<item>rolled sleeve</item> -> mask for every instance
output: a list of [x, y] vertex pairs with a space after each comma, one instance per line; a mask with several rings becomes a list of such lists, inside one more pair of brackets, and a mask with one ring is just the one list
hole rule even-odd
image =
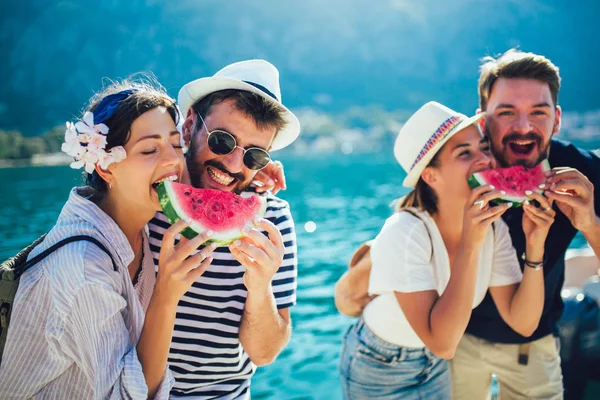
[[175, 382], [174, 378], [170, 370], [167, 368], [163, 377], [162, 381], [154, 398], [155, 399], [168, 399], [170, 395], [170, 392]]

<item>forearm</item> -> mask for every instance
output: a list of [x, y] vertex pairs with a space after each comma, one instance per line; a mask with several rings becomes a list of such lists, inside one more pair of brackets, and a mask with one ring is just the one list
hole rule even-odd
[[254, 364], [258, 366], [269, 364], [273, 361], [288, 342], [291, 332], [291, 321], [286, 321], [279, 313], [277, 309], [275, 299], [270, 287], [260, 293], [249, 291], [246, 301], [239, 334], [240, 341], [245, 350]]
[[460, 249], [453, 264], [451, 275], [447, 286], [443, 293], [435, 303], [430, 314], [430, 326], [431, 342], [428, 346], [434, 353], [437, 351], [448, 358], [452, 356], [457, 345], [464, 333], [471, 315], [475, 290], [479, 253], [468, 246]]
[[356, 317], [360, 315], [365, 307], [372, 299], [368, 294], [368, 284], [370, 267], [367, 271], [360, 271], [359, 267], [355, 267], [342, 275], [336, 284], [334, 296], [335, 304], [339, 312], [347, 316]]
[[600, 259], [600, 217], [596, 216], [595, 223], [591, 225], [591, 227], [582, 233], [590, 245], [594, 252], [596, 256]]
[[[525, 266], [523, 278], [514, 294], [510, 303], [508, 319], [507, 324], [516, 332], [524, 336], [530, 336], [535, 330], [539, 323], [543, 309], [545, 294], [543, 270], [534, 270], [533, 268]], [[544, 252], [543, 245], [537, 246], [527, 244], [526, 247], [526, 259], [533, 262], [539, 262], [543, 261]]]
[[176, 315], [176, 305], [170, 305], [166, 302], [162, 301], [159, 294], [155, 292], [151, 300], [147, 310], [141, 335], [137, 347], [138, 357], [142, 365], [144, 375], [148, 388], [148, 394], [149, 398], [154, 397], [162, 381], [167, 365], [169, 350], [173, 332]]

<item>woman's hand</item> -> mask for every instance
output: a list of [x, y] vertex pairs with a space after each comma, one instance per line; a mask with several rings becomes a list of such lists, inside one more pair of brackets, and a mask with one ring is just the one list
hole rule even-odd
[[552, 200], [547, 198], [541, 194], [534, 192], [527, 195], [531, 200], [535, 200], [539, 203], [539, 207], [534, 206], [530, 201], [526, 201], [523, 205], [524, 214], [523, 212], [522, 226], [525, 234], [527, 244], [531, 246], [543, 249], [546, 238], [551, 225], [553, 224], [556, 213], [552, 207]]
[[462, 243], [471, 245], [475, 248], [480, 248], [490, 227], [493, 222], [501, 217], [503, 213], [511, 207], [513, 203], [503, 203], [497, 206], [490, 206], [490, 201], [500, 198], [506, 194], [502, 191], [497, 191], [492, 185], [485, 185], [473, 189], [465, 207], [463, 221]]
[[199, 235], [191, 240], [186, 240], [183, 236], [177, 245], [175, 245], [175, 236], [190, 224], [182, 220], [173, 225], [165, 232], [159, 256], [159, 264], [156, 284], [155, 289], [155, 294], [161, 296], [162, 300], [168, 304], [176, 306], [180, 299], [209, 266], [212, 260], [211, 255], [216, 247], [214, 243], [209, 244], [192, 257], [191, 254], [195, 252], [199, 246], [209, 240], [213, 233], [209, 231]]
[[253, 184], [256, 188], [256, 193], [263, 193], [270, 190], [273, 194], [277, 194], [278, 191], [286, 189], [286, 182], [283, 168], [283, 164], [279, 161], [271, 161], [267, 166], [255, 174]]

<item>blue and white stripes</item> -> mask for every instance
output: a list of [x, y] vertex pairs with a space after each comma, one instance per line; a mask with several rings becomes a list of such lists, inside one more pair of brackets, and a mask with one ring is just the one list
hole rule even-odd
[[[241, 280], [245, 270], [232, 256], [227, 247], [220, 247], [213, 254], [214, 258], [210, 267], [193, 285], [180, 301], [177, 312], [176, 322], [169, 355], [169, 366], [176, 379], [171, 398], [202, 399], [242, 399], [249, 398], [250, 380], [256, 368], [241, 345], [239, 338], [239, 330], [248, 291]], [[272, 282], [272, 287], [278, 309], [291, 307], [296, 301], [297, 258], [296, 239], [294, 227], [288, 203], [270, 194], [267, 198], [267, 210], [265, 218], [274, 223], [282, 235], [285, 248], [284, 260]], [[164, 233], [170, 225], [163, 214], [158, 214], [150, 223], [150, 246], [156, 262]]]

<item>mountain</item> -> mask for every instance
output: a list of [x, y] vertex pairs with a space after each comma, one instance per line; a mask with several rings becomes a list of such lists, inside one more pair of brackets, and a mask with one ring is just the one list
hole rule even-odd
[[313, 107], [325, 112], [338, 112], [353, 106], [376, 105], [388, 110], [414, 110], [426, 101], [434, 99], [466, 113], [472, 112], [477, 106], [476, 92], [479, 60], [482, 56], [500, 53], [513, 46], [547, 55], [560, 67], [563, 80], [560, 102], [565, 110], [584, 111], [600, 109], [600, 81], [596, 77], [600, 56], [599, 26], [600, 3], [593, 0], [568, 1], [508, 0], [500, 1], [472, 0], [310, 0], [296, 1], [274, 0], [251, 1], [237, 0], [181, 0], [174, 2], [153, 0], [105, 1], [8, 0], [0, 5], [0, 48], [4, 57], [0, 65], [0, 129], [16, 129], [27, 135], [35, 135], [78, 114], [94, 91], [102, 87], [104, 77], [122, 78], [139, 71], [152, 71], [173, 97], [186, 81], [212, 74], [228, 63], [249, 58], [264, 58], [274, 63], [281, 72], [284, 103], [294, 108]]

